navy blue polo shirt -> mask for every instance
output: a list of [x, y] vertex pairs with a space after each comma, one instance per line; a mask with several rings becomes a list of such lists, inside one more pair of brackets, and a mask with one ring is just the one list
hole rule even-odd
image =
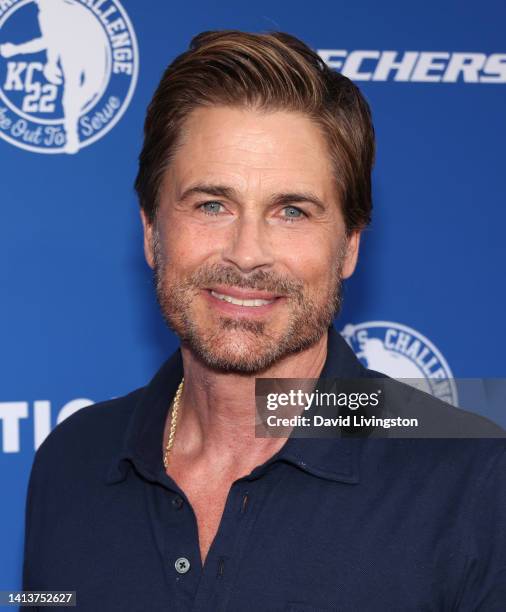
[[[162, 461], [162, 437], [167, 410], [183, 374], [179, 348], [146, 386], [123, 397], [84, 408], [56, 427], [37, 451], [30, 479], [27, 501], [23, 588], [27, 590], [76, 590], [78, 610], [95, 611], [323, 612], [328, 611], [506, 611], [506, 441], [498, 439], [423, 439], [289, 438], [279, 452], [231, 485], [219, 529], [202, 568], [195, 515], [185, 493], [165, 472]], [[333, 326], [329, 330], [328, 354], [321, 377], [360, 377], [368, 373]]]

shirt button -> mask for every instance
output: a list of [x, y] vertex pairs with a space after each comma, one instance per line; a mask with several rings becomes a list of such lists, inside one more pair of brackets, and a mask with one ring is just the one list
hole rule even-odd
[[172, 504], [174, 508], [178, 510], [181, 509], [184, 503], [183, 497], [177, 496], [172, 499]]
[[181, 557], [176, 560], [175, 564], [175, 568], [178, 573], [183, 574], [184, 574], [189, 571], [190, 567], [190, 563], [188, 559], [184, 557]]

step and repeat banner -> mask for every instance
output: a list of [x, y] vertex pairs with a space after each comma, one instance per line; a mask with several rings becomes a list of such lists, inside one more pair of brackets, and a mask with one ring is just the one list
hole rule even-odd
[[[254, 32], [282, 30], [304, 39], [334, 69], [347, 75], [361, 87], [371, 106], [377, 134], [373, 225], [364, 232], [358, 270], [345, 286], [344, 307], [336, 325], [365, 365], [395, 377], [417, 378], [427, 382], [449, 378], [497, 378], [505, 376], [506, 324], [505, 303], [506, 201], [504, 144], [506, 140], [506, 3], [487, 1], [404, 3], [386, 1], [256, 2], [135, 0], [0, 0], [0, 199], [1, 213], [0, 528], [0, 589], [20, 588], [26, 487], [35, 450], [58, 423], [86, 405], [121, 395], [146, 383], [178, 343], [159, 316], [150, 271], [143, 257], [141, 226], [133, 188], [145, 110], [164, 68], [199, 31], [230, 28]], [[506, 417], [500, 396], [491, 416], [505, 427]], [[452, 384], [445, 399], [459, 405], [458, 388]]]

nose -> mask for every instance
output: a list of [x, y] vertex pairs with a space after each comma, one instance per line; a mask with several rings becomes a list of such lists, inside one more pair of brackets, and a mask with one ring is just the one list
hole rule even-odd
[[224, 261], [233, 264], [240, 270], [245, 273], [253, 270], [259, 268], [271, 266], [274, 261], [273, 252], [269, 230], [262, 218], [256, 218], [243, 216], [237, 219], [232, 228], [225, 247], [222, 253]]

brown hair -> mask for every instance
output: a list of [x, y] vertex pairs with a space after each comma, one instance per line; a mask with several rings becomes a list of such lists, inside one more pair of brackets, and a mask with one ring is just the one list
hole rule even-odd
[[364, 229], [371, 221], [371, 174], [375, 153], [374, 131], [369, 106], [358, 88], [346, 77], [330, 69], [316, 53], [294, 36], [281, 32], [261, 34], [248, 33], [236, 30], [204, 31], [193, 38], [187, 51], [178, 56], [166, 69], [148, 108], [144, 129], [144, 144], [139, 159], [139, 169], [135, 184], [140, 203], [150, 223], [155, 220], [160, 186], [164, 172], [176, 150], [184, 121], [191, 111], [200, 106], [218, 105], [243, 106], [268, 110], [290, 110], [303, 113], [312, 119], [321, 130], [327, 141], [335, 173], [337, 192], [341, 201], [347, 232]]

